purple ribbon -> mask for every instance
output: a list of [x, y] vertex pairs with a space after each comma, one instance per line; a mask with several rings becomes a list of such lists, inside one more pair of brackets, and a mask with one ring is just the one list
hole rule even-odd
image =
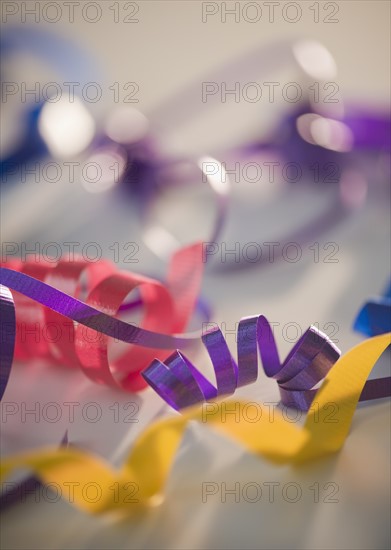
[[[164, 363], [156, 359], [142, 374], [144, 378], [166, 402], [178, 410], [193, 404], [210, 400], [220, 396], [233, 394], [237, 388], [254, 382], [258, 375], [258, 349], [266, 376], [276, 379], [279, 388], [282, 403], [307, 411], [316, 392], [315, 385], [322, 380], [340, 355], [340, 351], [327, 336], [314, 327], [310, 327], [297, 342], [284, 362], [280, 363], [276, 344], [271, 326], [263, 315], [241, 319], [238, 329], [238, 363], [234, 360], [220, 329], [215, 328], [202, 335], [201, 339], [209, 354], [215, 371], [217, 386], [213, 386], [178, 349]], [[161, 349], [183, 348], [191, 343], [201, 340], [199, 334], [186, 334], [178, 336], [170, 336], [142, 329], [106, 314], [34, 278], [7, 268], [0, 268], [0, 281], [2, 285], [0, 295], [0, 332], [1, 338], [0, 361], [0, 399], [4, 393], [12, 366], [16, 329], [14, 304], [9, 287], [74, 321], [122, 341], [147, 347]], [[361, 395], [360, 400], [373, 399], [390, 395], [390, 377], [367, 382]]]
[[12, 295], [7, 287], [0, 285], [0, 333], [1, 343], [0, 354], [0, 401], [2, 398], [6, 387], [8, 383], [10, 373], [12, 365], [14, 350], [16, 326], [15, 309]]
[[[282, 404], [305, 411], [309, 409], [317, 391], [315, 387], [324, 377], [340, 356], [340, 351], [327, 336], [313, 326], [309, 327], [293, 348], [283, 363], [280, 361], [271, 326], [265, 317], [261, 315], [241, 319], [239, 323], [237, 337], [237, 348], [238, 362], [234, 360], [220, 329], [216, 328], [203, 335], [202, 339], [213, 365], [217, 383], [214, 387], [181, 352], [175, 351], [164, 363], [156, 359], [142, 374], [145, 379], [164, 400], [176, 410], [234, 393], [237, 388], [254, 382], [258, 375], [258, 350], [265, 374], [269, 377], [275, 379], [278, 385]], [[391, 396], [391, 377], [378, 379], [367, 381], [360, 397], [361, 401]]]
[[156, 360], [141, 374], [145, 379], [165, 401], [178, 410], [197, 403], [211, 400], [217, 397], [233, 394], [237, 388], [255, 382], [258, 376], [258, 349], [266, 376], [276, 379], [279, 388], [282, 403], [307, 411], [316, 392], [313, 388], [327, 373], [340, 356], [340, 350], [330, 341], [328, 337], [312, 325], [298, 341], [284, 362], [280, 361], [271, 325], [263, 315], [241, 319], [238, 327], [237, 342], [238, 362], [234, 360], [220, 329], [215, 328], [201, 337], [211, 359], [215, 373], [217, 385], [213, 386], [190, 362], [187, 358], [178, 351], [174, 352], [164, 363]]

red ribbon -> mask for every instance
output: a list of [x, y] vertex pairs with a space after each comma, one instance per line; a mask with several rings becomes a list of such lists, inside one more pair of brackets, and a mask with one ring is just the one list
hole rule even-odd
[[[45, 261], [23, 263], [17, 259], [2, 265], [20, 272], [46, 283], [75, 298], [81, 299], [87, 304], [111, 316], [117, 316], [119, 309], [130, 292], [138, 288], [144, 308], [140, 328], [161, 334], [170, 335], [184, 332], [195, 308], [203, 274], [202, 243], [197, 243], [180, 250], [174, 255], [170, 263], [166, 283], [138, 274], [118, 270], [111, 262], [104, 260], [93, 263], [80, 259], [73, 261], [63, 259], [56, 263]], [[109, 360], [108, 347], [110, 337], [91, 328], [71, 321], [63, 315], [44, 306], [13, 290], [15, 303], [17, 331], [15, 349], [15, 358], [24, 360], [39, 357], [64, 365], [78, 367], [94, 382], [131, 391], [139, 391], [147, 386], [140, 373], [154, 358], [164, 360], [171, 351], [166, 349], [150, 349], [139, 346], [127, 346], [119, 357]], [[46, 337], [42, 337], [42, 327], [45, 327]]]

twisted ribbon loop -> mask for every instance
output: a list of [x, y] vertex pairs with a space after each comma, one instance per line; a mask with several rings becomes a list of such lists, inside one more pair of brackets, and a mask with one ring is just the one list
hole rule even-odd
[[254, 382], [258, 376], [258, 349], [266, 376], [276, 379], [279, 387], [282, 404], [289, 406], [293, 406], [302, 410], [308, 410], [316, 392], [314, 388], [325, 376], [340, 356], [340, 351], [326, 335], [313, 326], [309, 327], [295, 345], [283, 363], [280, 362], [272, 327], [266, 318], [261, 315], [244, 318], [239, 322], [237, 338], [237, 347], [238, 363], [233, 359], [220, 328], [214, 328], [203, 335], [202, 339], [212, 362], [216, 378], [216, 387], [211, 384], [182, 353], [177, 350], [164, 363], [157, 359], [141, 374], [144, 378], [167, 403], [178, 410], [200, 402], [207, 401], [220, 396], [233, 394], [237, 388]]

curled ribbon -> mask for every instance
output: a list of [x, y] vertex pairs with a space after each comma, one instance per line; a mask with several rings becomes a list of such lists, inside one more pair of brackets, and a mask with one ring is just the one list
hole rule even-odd
[[[314, 387], [323, 379], [340, 356], [340, 351], [326, 335], [312, 325], [297, 342], [283, 363], [280, 362], [272, 327], [263, 315], [244, 318], [239, 323], [237, 337], [237, 348], [238, 362], [234, 360], [220, 329], [216, 328], [203, 335], [202, 339], [211, 359], [216, 377], [217, 387], [213, 386], [178, 349], [163, 363], [157, 359], [142, 373], [143, 377], [167, 403], [177, 410], [224, 395], [233, 394], [237, 388], [255, 381], [258, 375], [258, 349], [266, 376], [276, 379], [278, 384], [282, 403], [305, 411], [309, 409], [317, 391]], [[390, 378], [367, 380], [360, 397], [361, 401], [390, 396]]]
[[238, 362], [234, 360], [220, 329], [215, 328], [201, 337], [212, 361], [218, 387], [213, 386], [178, 349], [164, 363], [157, 359], [142, 373], [143, 377], [168, 404], [178, 410], [200, 402], [207, 401], [219, 396], [233, 394], [237, 388], [254, 382], [258, 376], [258, 349], [266, 375], [275, 379], [278, 383], [282, 403], [291, 406], [307, 411], [316, 392], [314, 386], [323, 379], [340, 355], [339, 349], [330, 341], [328, 337], [312, 325], [297, 342], [284, 362], [280, 362], [272, 327], [263, 315], [244, 318], [239, 322], [237, 337], [237, 346]]
[[[202, 407], [194, 407], [177, 416], [155, 422], [140, 435], [128, 457], [119, 471], [114, 470], [106, 461], [90, 453], [74, 448], [47, 448], [10, 457], [1, 464], [1, 479], [7, 478], [15, 469], [29, 468], [46, 484], [52, 483], [61, 488], [62, 495], [77, 508], [92, 513], [99, 513], [116, 511], [131, 514], [154, 505], [161, 500], [167, 478], [187, 424], [192, 420], [197, 420], [213, 426], [216, 430], [241, 444], [250, 452], [279, 464], [300, 464], [338, 451], [342, 446], [348, 434], [355, 409], [370, 372], [378, 359], [390, 343], [390, 333], [365, 340], [341, 357], [327, 375], [316, 395], [317, 410], [311, 409], [307, 415], [304, 427], [298, 427], [288, 421], [276, 410], [272, 423], [264, 413], [257, 422], [249, 422], [243, 411], [248, 403], [241, 401], [233, 402], [239, 410], [238, 419], [232, 415], [222, 416], [222, 404], [215, 404], [212, 412]], [[339, 420], [335, 423], [327, 423], [327, 406], [331, 401], [338, 404]], [[99, 498], [87, 500], [83, 489], [90, 482], [99, 487]], [[129, 490], [137, 488], [136, 499], [129, 499]]]
[[[15, 262], [10, 265], [20, 271], [6, 267], [0, 268], [0, 282], [3, 286], [0, 295], [0, 304], [2, 316], [0, 361], [1, 367], [0, 398], [5, 391], [12, 365], [16, 329], [13, 297], [9, 289], [16, 291], [15, 301], [18, 321], [25, 324], [26, 332], [33, 331], [44, 324], [48, 333], [55, 330], [50, 338], [40, 338], [29, 341], [16, 340], [15, 356], [19, 358], [46, 357], [69, 366], [79, 366], [88, 378], [98, 383], [131, 391], [137, 391], [147, 386], [139, 373], [155, 357], [165, 358], [168, 351], [188, 344], [191, 338], [177, 338], [173, 335], [184, 331], [194, 309], [202, 277], [203, 266], [201, 242], [180, 250], [174, 255], [170, 266], [166, 286], [156, 280], [137, 274], [116, 270], [115, 266], [105, 260], [93, 264], [83, 260], [70, 262], [64, 259], [55, 265], [46, 262], [19, 264]], [[115, 317], [127, 295], [138, 288], [145, 310], [140, 328]], [[108, 336], [137, 346], [128, 347], [122, 355], [110, 364], [108, 357]], [[77, 298], [81, 292], [81, 280], [84, 275], [88, 276], [87, 296], [84, 302]], [[39, 308], [38, 303], [48, 307]]]
[[[55, 266], [47, 263], [25, 264], [20, 272], [0, 267], [0, 281], [4, 284], [0, 296], [0, 306], [2, 310], [0, 363], [1, 369], [0, 386], [1, 396], [5, 391], [12, 365], [15, 336], [15, 316], [13, 299], [8, 287], [22, 294], [16, 301], [23, 311], [30, 330], [36, 322], [46, 323], [47, 327], [63, 328], [62, 334], [72, 334], [72, 338], [61, 338], [53, 345], [44, 340], [32, 342], [26, 349], [17, 341], [16, 356], [48, 356], [68, 365], [78, 365], [91, 381], [131, 391], [141, 390], [148, 383], [167, 403], [177, 410], [221, 396], [233, 394], [238, 387], [254, 382], [258, 375], [258, 349], [266, 376], [276, 379], [283, 404], [308, 411], [316, 392], [315, 386], [322, 380], [339, 357], [340, 352], [327, 336], [311, 326], [298, 341], [281, 365], [271, 326], [263, 315], [241, 319], [238, 329], [238, 363], [234, 361], [220, 329], [215, 328], [201, 336], [212, 361], [216, 376], [217, 387], [213, 386], [178, 349], [163, 363], [169, 349], [182, 348], [199, 337], [192, 335], [174, 336], [185, 327], [193, 310], [202, 274], [201, 245], [197, 244], [179, 251], [173, 258], [166, 287], [159, 282], [140, 275], [116, 271], [113, 265], [105, 261], [93, 264], [81, 260], [74, 262], [61, 261]], [[133, 288], [139, 288], [146, 313], [140, 328], [114, 317], [127, 295]], [[367, 382], [360, 397], [361, 401], [389, 396], [389, 379], [381, 378]], [[109, 336], [134, 345], [116, 360], [112, 369], [108, 359], [108, 340]], [[49, 285], [50, 282], [79, 296], [80, 290], [80, 278], [86, 270], [90, 278], [86, 303]], [[26, 296], [50, 309], [37, 308], [35, 304], [25, 300]], [[65, 318], [71, 319], [75, 324], [68, 325]], [[87, 335], [80, 332], [87, 326]], [[141, 376], [141, 371], [153, 360]]]

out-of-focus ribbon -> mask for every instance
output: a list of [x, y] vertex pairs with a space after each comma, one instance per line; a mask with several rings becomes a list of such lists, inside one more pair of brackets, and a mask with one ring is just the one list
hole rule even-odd
[[[380, 356], [390, 343], [390, 334], [385, 334], [365, 341], [352, 349], [339, 359], [327, 375], [316, 396], [317, 408], [309, 411], [304, 427], [300, 428], [289, 422], [276, 410], [272, 421], [260, 404], [261, 414], [257, 422], [249, 422], [245, 410], [248, 404], [243, 401], [227, 402], [239, 409], [239, 422], [235, 415], [222, 415], [222, 403], [191, 408], [182, 415], [158, 421], [146, 429], [139, 437], [121, 469], [117, 471], [101, 458], [76, 448], [49, 448], [17, 455], [4, 460], [1, 467], [1, 478], [5, 480], [15, 469], [30, 468], [45, 484], [55, 484], [65, 499], [81, 510], [96, 513], [117, 511], [131, 514], [155, 504], [160, 500], [176, 453], [187, 425], [192, 420], [201, 421], [241, 444], [250, 452], [279, 464], [300, 464], [338, 451], [342, 446], [348, 434], [355, 409], [370, 372]], [[338, 404], [338, 422], [328, 423], [329, 410], [327, 406], [331, 403]], [[94, 485], [94, 498], [89, 498], [85, 488]]]
[[[80, 367], [91, 380], [130, 391], [138, 391], [146, 386], [139, 372], [156, 357], [165, 358], [168, 350], [184, 346], [191, 338], [174, 338], [174, 334], [184, 332], [192, 314], [197, 300], [203, 272], [202, 249], [201, 242], [178, 251], [171, 260], [166, 285], [156, 280], [137, 274], [116, 270], [114, 265], [106, 261], [93, 263], [82, 260], [70, 262], [66, 260], [53, 264], [47, 262], [37, 263], [10, 263], [12, 269], [5, 267], [0, 268], [0, 281], [2, 288], [0, 297], [1, 319], [1, 340], [0, 363], [1, 367], [0, 396], [4, 393], [12, 364], [16, 328], [13, 297], [9, 289], [18, 292], [15, 297], [17, 325], [24, 330], [24, 341], [17, 339], [15, 353], [16, 358], [48, 357], [58, 363]], [[144, 316], [139, 327], [114, 318], [128, 294], [138, 288], [144, 307]], [[123, 355], [115, 360], [111, 369], [108, 357], [108, 336], [135, 345], [127, 348]], [[84, 302], [78, 300], [81, 290], [81, 277], [88, 275], [87, 295]], [[37, 331], [43, 337], [26, 339], [29, 332], [36, 335]], [[49, 308], [40, 308], [39, 303]]]
[[[61, 34], [52, 32], [42, 28], [37, 29], [27, 25], [8, 25], [3, 28], [0, 39], [0, 55], [3, 63], [7, 57], [17, 57], [21, 55], [27, 55], [34, 58], [39, 64], [44, 64], [61, 76], [64, 83], [77, 83], [80, 87], [87, 83], [104, 81], [105, 77], [99, 62], [95, 55], [75, 40], [70, 40]], [[6, 183], [15, 170], [48, 154], [47, 145], [38, 128], [39, 119], [44, 105], [49, 102], [41, 95], [33, 106], [23, 110], [23, 119], [24, 131], [22, 139], [10, 153], [4, 158], [0, 159], [0, 185]], [[2, 89], [4, 103], [16, 93], [14, 87], [17, 83], [4, 81]], [[3, 81], [5, 75], [1, 75]]]
[[[265, 141], [258, 139], [224, 150], [216, 150], [217, 157], [230, 164], [253, 160], [257, 155], [264, 154], [282, 159], [286, 163], [299, 164], [304, 170], [302, 183], [312, 180], [314, 164], [338, 168], [335, 192], [329, 208], [315, 220], [305, 223], [299, 218], [300, 226], [288, 235], [290, 241], [305, 243], [345, 218], [347, 213], [365, 194], [366, 179], [375, 179], [380, 167], [373, 168], [381, 154], [390, 154], [390, 115], [357, 109], [345, 113], [341, 102], [337, 99], [337, 104], [312, 100], [308, 91], [312, 86], [302, 86], [308, 90], [300, 104], [280, 119]], [[220, 93], [209, 94], [207, 103], [200, 98], [199, 81], [188, 86], [161, 104], [150, 114], [151, 132], [147, 132], [148, 124], [144, 116], [133, 109], [127, 114], [126, 125], [130, 128], [141, 126], [140, 132], [133, 131], [125, 138], [120, 132], [96, 134], [90, 145], [91, 153], [105, 152], [121, 165], [119, 179], [141, 197], [141, 212], [145, 214], [160, 188], [175, 184], [181, 186], [200, 181], [200, 172], [183, 171], [183, 166], [198, 165], [194, 158], [179, 158], [167, 156], [162, 150], [165, 132], [186, 123], [190, 117], [195, 117], [218, 102]], [[294, 38], [263, 46], [230, 61], [202, 79], [204, 83], [226, 82], [233, 78], [235, 82], [251, 82], [260, 75], [269, 75], [277, 70], [291, 66], [297, 70], [298, 78], [303, 84], [312, 81], [322, 84], [336, 77], [336, 64], [330, 52], [321, 44], [315, 41]], [[17, 29], [5, 42], [5, 52], [27, 47], [48, 62], [58, 59], [58, 64], [64, 73], [94, 67], [94, 63], [86, 63], [87, 54], [78, 52], [76, 47], [69, 48], [66, 41], [49, 33], [37, 37], [34, 30]], [[28, 113], [29, 126], [28, 139], [8, 160], [4, 160], [4, 170], [16, 171], [16, 166], [25, 163], [26, 159], [47, 151], [46, 145], [33, 145], [42, 141], [37, 127], [42, 105]], [[222, 268], [238, 268], [258, 262], [234, 262], [230, 256]], [[145, 238], [146, 244], [166, 259], [168, 254], [163, 247], [150, 246], [154, 239]], [[304, 188], [306, 192], [317, 187], [313, 182], [309, 187], [296, 182], [288, 188]], [[115, 119], [117, 125], [125, 124], [121, 112]], [[356, 187], [349, 183], [360, 173], [360, 182]], [[227, 213], [224, 202], [221, 218], [221, 226]], [[217, 222], [211, 241], [218, 237]]]
[[1, 35], [0, 42], [0, 52], [3, 57], [23, 54], [33, 56], [38, 62], [47, 64], [51, 69], [61, 73], [65, 81], [76, 80], [80, 83], [88, 82], [96, 79], [101, 80], [103, 76], [101, 64], [93, 53], [76, 41], [73, 36], [71, 41], [65, 35], [42, 28], [25, 25], [7, 25]]
[[366, 302], [358, 314], [354, 324], [354, 329], [368, 336], [373, 336], [391, 331], [391, 281], [389, 285], [382, 297], [373, 298]]
[[[13, 483], [11, 487], [3, 491], [0, 496], [0, 511], [3, 511], [9, 507], [13, 505], [19, 504], [22, 500], [28, 493], [32, 493], [40, 488], [41, 488], [42, 484], [41, 480], [32, 474], [19, 483]], [[67, 447], [68, 445], [68, 433], [67, 431], [61, 441], [60, 445]]]
[[[164, 177], [165, 171], [175, 174], [175, 165], [195, 164], [191, 158], [167, 158], [161, 154], [159, 147], [165, 132], [189, 122], [191, 118], [199, 118], [206, 110], [224, 102], [218, 84], [230, 82], [234, 85], [249, 82], [256, 84], [256, 80], [260, 75], [269, 77], [277, 71], [287, 67], [296, 69], [299, 82], [308, 83], [303, 98], [281, 117], [264, 139], [257, 138], [230, 148], [215, 148], [211, 155], [221, 160], [216, 165], [216, 174], [225, 163], [234, 168], [240, 163], [242, 167], [264, 157], [281, 160], [283, 165], [298, 165], [303, 172], [299, 180], [286, 187], [288, 192], [293, 194], [301, 189], [306, 193], [319, 193], [326, 187], [324, 181], [318, 185], [314, 181], [312, 169], [315, 165], [337, 169], [327, 185], [334, 190], [328, 205], [316, 218], [303, 219], [301, 214], [295, 222], [296, 226], [289, 232], [283, 242], [295, 242], [305, 244], [345, 219], [350, 212], [362, 204], [365, 197], [368, 183], [373, 184], [378, 179], [387, 180], [388, 174], [383, 174], [379, 168], [381, 155], [390, 155], [391, 120], [389, 114], [363, 109], [345, 109], [341, 97], [328, 103], [311, 98], [309, 82], [328, 84], [336, 78], [337, 66], [331, 53], [319, 42], [295, 37], [256, 48], [232, 60], [204, 76], [202, 81], [215, 90], [208, 95], [208, 100], [200, 98], [199, 81], [190, 84], [158, 106], [149, 116], [151, 131], [149, 139], [127, 148], [128, 168], [121, 181], [151, 201], [156, 198], [156, 192], [169, 182], [184, 187], [188, 182], [182, 171], [178, 170], [181, 177]], [[217, 269], [237, 269], [265, 261], [261, 256], [254, 262], [237, 261], [235, 255], [231, 255], [222, 263], [215, 262], [209, 255], [210, 264]], [[259, 237], [252, 235], [250, 240], [258, 243]], [[218, 245], [219, 239], [210, 239], [210, 243]], [[189, 181], [200, 181], [189, 171], [193, 177]], [[145, 239], [146, 244], [150, 247], [150, 239]]]

